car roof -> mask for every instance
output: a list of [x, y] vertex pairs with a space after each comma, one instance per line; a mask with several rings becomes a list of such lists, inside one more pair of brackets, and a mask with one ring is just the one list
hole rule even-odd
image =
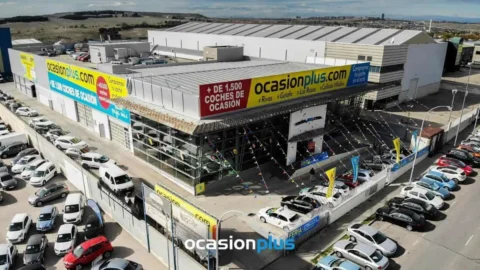
[[49, 189], [59, 186], [65, 186], [65, 184], [61, 183], [51, 183], [53, 184], [49, 184], [43, 187], [45, 189]]
[[283, 216], [284, 216], [288, 219], [289, 219], [296, 215], [296, 213], [287, 209], [283, 207], [279, 208], [275, 211], [275, 213], [280, 214]]
[[317, 263], [329, 266], [336, 260], [338, 259], [337, 257], [333, 256], [328, 256], [324, 257]]
[[7, 244], [0, 244], [0, 254], [2, 255], [7, 254], [9, 245]]
[[397, 210], [396, 208], [396, 212], [404, 214], [410, 216], [412, 216], [416, 213], [411, 210], [402, 208], [398, 208]]
[[65, 203], [65, 205], [68, 205], [74, 203], [78, 203], [82, 197], [83, 195], [80, 193], [70, 193], [67, 197]]
[[109, 268], [114, 269], [126, 269], [126, 267], [129, 263], [129, 261], [125, 259], [119, 258], [114, 258], [110, 260], [109, 259], [108, 266]]
[[112, 177], [116, 177], [124, 175], [128, 174], [127, 173], [119, 167], [117, 165], [108, 163], [104, 164], [101, 165], [101, 167], [105, 169]]
[[35, 235], [31, 235], [28, 240], [27, 245], [31, 245], [40, 244], [42, 240], [43, 236], [42, 234], [33, 234]]
[[443, 174], [442, 172], [434, 171], [430, 171], [425, 174], [426, 175], [432, 175], [441, 177]]
[[64, 224], [62, 225], [61, 225], [58, 231], [58, 234], [62, 234], [71, 233], [72, 228], [76, 225], [70, 224]]
[[362, 243], [357, 243], [357, 244], [354, 249], [361, 251], [367, 255], [369, 256], [375, 252], [375, 248], [374, 250], [373, 248]]
[[59, 137], [58, 136], [57, 141], [59, 139], [63, 139], [70, 140], [76, 138], [75, 136], [69, 135], [64, 135]]
[[28, 215], [25, 213], [21, 213], [17, 214], [13, 217], [12, 222], [23, 222], [25, 218]]
[[39, 159], [37, 160], [36, 160], [30, 163], [30, 165], [37, 166], [41, 163], [43, 163], [47, 161], [43, 159]]
[[50, 206], [45, 206], [41, 209], [40, 214], [51, 213], [53, 210], [54, 206], [48, 205]]
[[428, 191], [417, 187], [413, 187], [410, 191], [418, 192], [419, 193], [426, 194], [427, 192]]
[[99, 153], [93, 152], [85, 152], [87, 153], [83, 153], [82, 156], [85, 157], [90, 157], [95, 158], [95, 157], [99, 158], [97, 157], [102, 157], [103, 155]]
[[87, 248], [91, 246], [95, 245], [102, 242], [108, 241], [108, 240], [105, 236], [101, 235], [86, 241], [81, 244], [81, 245], [83, 248]]
[[378, 230], [371, 226], [365, 225], [362, 226], [358, 229], [368, 235], [372, 236], [376, 234], [378, 231]]
[[51, 166], [52, 164], [53, 166], [53, 163], [49, 161], [46, 162], [36, 169], [40, 171], [45, 170]]

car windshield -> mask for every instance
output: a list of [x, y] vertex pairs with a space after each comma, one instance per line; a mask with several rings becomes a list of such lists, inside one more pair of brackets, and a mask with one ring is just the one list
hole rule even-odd
[[26, 168], [25, 170], [29, 171], [33, 171], [37, 168], [36, 167], [35, 165], [31, 165], [27, 167]]
[[330, 265], [333, 269], [333, 267], [338, 267], [346, 260], [344, 259], [337, 259]]
[[130, 177], [129, 176], [125, 174], [125, 175], [120, 176], [115, 178], [116, 185], [117, 184], [124, 184], [131, 181]]
[[103, 155], [103, 157], [102, 155], [99, 159], [100, 163], [105, 163], [109, 161], [109, 158]]
[[441, 178], [444, 182], [448, 182], [451, 180], [443, 174], [442, 173]]
[[68, 241], [72, 240], [72, 236], [69, 234], [59, 234], [57, 237], [57, 241], [55, 242], [61, 243], [66, 242], [70, 242]]
[[44, 118], [40, 118], [42, 119], [37, 119], [37, 122], [47, 122], [48, 120]]
[[76, 138], [74, 138], [70, 140], [71, 143], [76, 144], [80, 142], [80, 140]]
[[30, 163], [28, 161], [28, 160], [29, 159], [22, 159], [16, 164], [23, 165]]
[[75, 213], [79, 212], [79, 205], [66, 205], [65, 208], [65, 213]]
[[44, 214], [40, 214], [39, 219], [39, 221], [47, 221], [51, 220], [52, 216], [52, 214], [50, 213], [46, 213]]
[[432, 200], [436, 197], [435, 196], [432, 192], [426, 192], [425, 194], [428, 199], [428, 200]]
[[27, 245], [26, 249], [25, 250], [25, 254], [32, 254], [39, 253], [40, 251], [40, 244], [35, 244], [37, 245]]
[[440, 186], [434, 183], [432, 186], [432, 190], [436, 191], [440, 189]]
[[76, 247], [73, 251], [73, 255], [77, 258], [81, 257], [83, 255], [84, 251], [83, 247], [80, 245]]
[[0, 265], [5, 265], [7, 262], [7, 255], [5, 254], [1, 255], [0, 256]]
[[9, 227], [9, 231], [18, 231], [22, 230], [22, 222], [17, 222], [15, 223], [11, 223]]
[[44, 171], [37, 171], [39, 170], [35, 171], [33, 174], [33, 177], [43, 177], [45, 173]]
[[372, 236], [374, 240], [377, 244], [380, 244], [386, 241], [387, 239], [387, 237], [383, 234], [381, 232], [377, 232], [376, 234]]
[[466, 167], [466, 164], [464, 162], [460, 161], [453, 161], [456, 162], [460, 167], [464, 168], [462, 167]]
[[379, 262], [383, 257], [380, 253], [381, 252], [376, 251], [369, 257], [375, 262]]
[[300, 216], [296, 214], [288, 220], [291, 222], [293, 222], [299, 219]]
[[0, 130], [2, 130], [2, 131], [7, 129], [6, 126], [0, 125]]
[[39, 190], [34, 194], [40, 197], [43, 197], [47, 191], [48, 190], [42, 189]]

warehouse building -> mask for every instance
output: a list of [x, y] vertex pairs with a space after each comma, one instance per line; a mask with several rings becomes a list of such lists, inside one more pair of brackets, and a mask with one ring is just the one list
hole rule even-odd
[[421, 31], [394, 29], [310, 26], [304, 25], [251, 24], [212, 23], [193, 22], [163, 30], [149, 30], [149, 41], [153, 44], [161, 46], [156, 50], [186, 55], [185, 51], [201, 51], [204, 46], [242, 46], [246, 56], [303, 63], [315, 63], [333, 65], [337, 63], [341, 65], [367, 61], [371, 63], [371, 68], [368, 80], [372, 83], [391, 83], [396, 82], [391, 88], [380, 91], [375, 91], [366, 95], [363, 106], [369, 109], [375, 106], [382, 108], [394, 106], [399, 102], [428, 95], [439, 90], [447, 46], [447, 43], [438, 43], [425, 33]]

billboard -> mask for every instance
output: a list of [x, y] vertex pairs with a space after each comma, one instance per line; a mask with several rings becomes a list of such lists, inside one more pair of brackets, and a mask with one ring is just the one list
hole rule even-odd
[[24, 74], [23, 76], [27, 79], [31, 81], [35, 81], [36, 77], [35, 72], [35, 65], [34, 56], [31, 54], [22, 52], [21, 51], [20, 56], [21, 63], [24, 69]]
[[125, 123], [130, 123], [130, 111], [120, 108], [108, 101], [112, 98], [119, 98], [128, 96], [127, 85], [127, 79], [76, 66], [53, 60], [47, 59], [46, 62], [47, 63], [48, 77], [51, 90], [59, 93], [76, 101], [113, 117]]
[[364, 63], [319, 69], [299, 72], [287, 73], [279, 75], [270, 76], [202, 85], [199, 86], [200, 102], [200, 113], [201, 117], [205, 117], [248, 108], [252, 108], [286, 101], [335, 90], [367, 84], [370, 65], [368, 62]]

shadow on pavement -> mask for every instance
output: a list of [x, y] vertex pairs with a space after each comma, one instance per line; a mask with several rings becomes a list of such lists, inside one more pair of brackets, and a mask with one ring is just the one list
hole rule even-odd
[[406, 250], [400, 245], [399, 245], [397, 241], [393, 241], [397, 244], [397, 250], [394, 255], [390, 256], [390, 258], [397, 258], [405, 254]]
[[121, 258], [125, 258], [133, 254], [134, 252], [135, 251], [130, 248], [121, 246], [115, 246], [114, 248], [113, 255], [114, 257]]
[[121, 234], [123, 229], [122, 228], [118, 223], [112, 222], [106, 222], [105, 225], [104, 230], [106, 237], [110, 240], [108, 241], [113, 241]]
[[452, 193], [451, 192], [449, 197], [444, 200], [446, 201], [450, 201], [455, 199], [456, 198], [455, 194]]
[[434, 216], [436, 217], [431, 220], [435, 221], [440, 221], [445, 220], [447, 216], [446, 214], [442, 212], [438, 212], [436, 216]]
[[425, 225], [423, 229], [423, 230], [420, 231], [424, 232], [428, 232], [433, 231], [436, 227], [437, 226], [432, 223], [427, 221], [426, 223], [425, 221]]
[[22, 179], [15, 177], [16, 181], [17, 181], [17, 185], [14, 190], [18, 190], [22, 189], [26, 187], [26, 182]]
[[477, 181], [471, 177], [468, 177], [468, 178], [460, 184], [465, 185], [470, 185], [475, 183]]
[[45, 264], [46, 269], [56, 269], [55, 266], [59, 261], [63, 259], [63, 257], [57, 256], [55, 255], [54, 248], [55, 239], [49, 239], [49, 245], [46, 250], [45, 253], [45, 261], [44, 266]]
[[393, 260], [390, 260], [388, 268], [390, 270], [397, 270], [401, 269], [401, 265], [400, 265]]
[[12, 195], [7, 192], [2, 191], [1, 194], [3, 198], [3, 199], [0, 203], [0, 205], [5, 206], [17, 203], [17, 199]]
[[439, 210], [444, 211], [450, 208], [450, 204], [446, 202], [445, 201], [444, 206]]

